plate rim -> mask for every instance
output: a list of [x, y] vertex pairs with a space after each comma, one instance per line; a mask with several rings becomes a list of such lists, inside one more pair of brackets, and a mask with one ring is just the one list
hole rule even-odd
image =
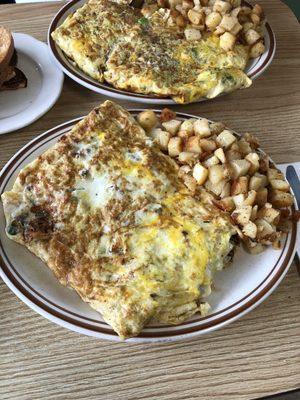
[[[49, 55], [49, 50], [47, 44], [30, 35], [24, 33], [14, 32], [12, 34], [14, 39], [16, 48], [19, 47], [19, 51], [23, 53], [37, 64], [44, 75], [47, 75], [47, 71], [55, 72], [55, 90], [51, 92], [49, 97], [42, 94], [47, 89], [44, 88], [47, 77], [42, 78], [41, 85], [41, 89], [35, 100], [43, 95], [42, 107], [39, 107], [38, 113], [34, 112], [32, 116], [26, 118], [26, 116], [31, 114], [33, 109], [35, 109], [34, 102], [24, 110], [10, 117], [5, 117], [1, 120], [6, 122], [5, 123], [6, 128], [0, 128], [0, 134], [4, 134], [14, 132], [31, 124], [37, 120], [51, 109], [59, 98], [62, 91], [64, 79], [64, 75], [60, 68], [58, 68]], [[42, 50], [44, 56], [48, 55], [48, 60], [44, 60], [42, 56], [34, 56], [31, 54], [37, 53], [36, 48]], [[16, 124], [16, 120], [21, 122], [17, 123]], [[53, 82], [53, 77], [50, 81]]]
[[[200, 317], [196, 320], [186, 321], [179, 325], [175, 326], [173, 332], [168, 325], [163, 325], [159, 327], [152, 326], [147, 329], [153, 330], [157, 328], [170, 330], [166, 332], [152, 332], [143, 331], [139, 336], [126, 340], [132, 342], [147, 342], [172, 341], [184, 339], [200, 335], [220, 328], [239, 318], [254, 308], [270, 295], [284, 277], [289, 268], [296, 250], [297, 226], [295, 221], [291, 233], [290, 243], [283, 261], [281, 261], [281, 265], [277, 267], [285, 250], [284, 245], [281, 253], [271, 271], [259, 284], [259, 285], [244, 297], [228, 307], [206, 317]], [[120, 341], [118, 336], [106, 322], [99, 321], [104, 327], [91, 326], [89, 323], [81, 322], [59, 312], [49, 306], [52, 303], [47, 298], [45, 303], [28, 291], [27, 287], [31, 287], [26, 281], [24, 286], [14, 277], [5, 259], [6, 256], [0, 239], [0, 275], [9, 288], [24, 302], [35, 311], [53, 322], [77, 332], [100, 338]], [[28, 151], [33, 147], [35, 152], [40, 146], [45, 144], [44, 139], [52, 140], [70, 130], [72, 126], [85, 117], [83, 116], [68, 121], [46, 131], [34, 138], [20, 149], [5, 165], [0, 173], [0, 188], [6, 184], [6, 177], [9, 173], [13, 174], [15, 170], [19, 168], [19, 164], [15, 167], [16, 162], [21, 159], [20, 163], [29, 156]], [[91, 319], [79, 315], [54, 304], [55, 307], [64, 311], [70, 315], [74, 314], [76, 317], [92, 321]], [[186, 118], [201, 117], [185, 113], [177, 112], [178, 118]], [[204, 320], [208, 320], [200, 326], [187, 326]], [[135, 109], [127, 110], [134, 114], [144, 109]], [[42, 300], [43, 296], [37, 293], [35, 289], [31, 288]], [[225, 314], [210, 321], [209, 320], [219, 314]], [[237, 307], [237, 305], [247, 299], [249, 297], [247, 302]], [[261, 288], [268, 279], [270, 280], [267, 285]], [[274, 276], [270, 279], [270, 277], [277, 268], [277, 270]], [[162, 110], [153, 110], [158, 113]], [[257, 292], [253, 298], [250, 297]], [[287, 241], [288, 235], [287, 234], [285, 245]], [[43, 142], [38, 146], [41, 141]]]
[[[180, 105], [169, 97], [161, 97], [130, 92], [116, 88], [106, 82], [103, 83], [97, 82], [82, 71], [74, 71], [69, 65], [70, 61], [68, 59], [57, 46], [51, 35], [52, 32], [58, 27], [58, 23], [61, 18], [65, 16], [69, 9], [83, 0], [71, 0], [60, 8], [51, 21], [48, 29], [47, 40], [50, 54], [60, 69], [73, 80], [79, 84], [95, 92], [115, 98], [130, 101], [134, 101], [142, 103], [161, 105]], [[267, 56], [260, 66], [248, 75], [253, 80], [257, 79], [270, 65], [272, 63], [276, 50], [276, 41], [275, 34], [268, 21], [266, 21], [265, 26], [266, 35], [267, 35], [270, 42], [270, 45], [267, 51], [257, 59], [259, 60], [265, 55]], [[194, 102], [198, 103], [212, 99], [201, 98]], [[252, 7], [252, 5], [246, 1], [244, 1], [245, 4]]]

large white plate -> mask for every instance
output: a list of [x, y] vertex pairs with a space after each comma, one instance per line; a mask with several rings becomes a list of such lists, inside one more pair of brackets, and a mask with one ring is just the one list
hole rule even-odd
[[[296, 233], [297, 228], [295, 223], [292, 230], [283, 241], [283, 245], [281, 250], [268, 249], [260, 255], [249, 255], [242, 248], [238, 248], [232, 265], [216, 275], [215, 290], [208, 300], [212, 307], [211, 314], [205, 318], [197, 316], [177, 326], [148, 326], [138, 337], [128, 340], [134, 342], [172, 341], [195, 336], [206, 333], [219, 328], [239, 318], [262, 302], [276, 287], [287, 272], [295, 253]], [[119, 340], [117, 334], [102, 320], [101, 315], [84, 303], [74, 291], [60, 285], [48, 267], [24, 247], [9, 239], [5, 233], [5, 220], [2, 204], [0, 210], [0, 274], [4, 281], [21, 300], [43, 316], [60, 325], [80, 333], [104, 339]], [[20, 169], [33, 160], [56, 142], [62, 135], [70, 130], [81, 118], [77, 118], [50, 130], [37, 137], [21, 149], [6, 165], [0, 175], [0, 194], [11, 188]], [[179, 118], [193, 117], [186, 114], [178, 114]]]
[[[109, 96], [116, 99], [121, 99], [150, 104], [177, 104], [170, 98], [160, 98], [156, 96], [144, 95], [118, 89], [107, 83], [100, 83], [90, 77], [74, 65], [74, 64], [63, 52], [56, 44], [52, 38], [51, 33], [64, 22], [68, 15], [74, 12], [84, 4], [87, 0], [71, 0], [58, 11], [50, 25], [48, 33], [48, 43], [50, 51], [57, 65], [72, 79], [81, 85], [95, 92]], [[253, 80], [259, 77], [267, 68], [273, 60], [276, 49], [275, 35], [268, 22], [266, 23], [265, 32], [265, 43], [266, 49], [263, 55], [250, 61], [245, 71], [249, 77]], [[205, 98], [201, 98], [197, 102], [209, 100]]]
[[56, 65], [49, 56], [47, 45], [26, 34], [17, 33], [13, 33], [13, 37], [18, 57], [17, 67], [24, 72], [28, 81], [27, 87], [23, 89], [8, 91], [0, 91], [0, 134], [11, 132], [26, 126], [35, 121], [47, 112], [56, 102], [61, 92], [63, 83], [64, 76], [62, 72]]

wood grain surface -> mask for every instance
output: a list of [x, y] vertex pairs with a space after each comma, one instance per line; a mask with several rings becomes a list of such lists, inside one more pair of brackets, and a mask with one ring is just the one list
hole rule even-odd
[[[219, 331], [188, 341], [169, 344], [140, 344], [112, 343], [81, 336], [55, 325], [36, 314], [26, 306], [0, 281], [0, 400], [57, 400], [80, 399], [137, 400], [144, 399], [167, 400], [208, 400], [212, 399], [229, 400], [255, 399], [263, 396], [300, 388], [300, 279], [293, 264], [287, 276], [276, 291], [260, 306], [242, 319]], [[300, 161], [300, 30], [296, 19], [287, 6], [277, 0], [260, 1], [276, 34], [278, 48], [274, 61], [269, 69], [248, 90], [240, 91], [206, 103], [174, 107], [175, 110], [193, 113], [215, 120], [222, 120], [232, 128], [242, 133], [249, 131], [258, 135], [264, 148], [276, 162]], [[66, 78], [62, 94], [56, 105], [42, 118], [28, 127], [13, 133], [0, 136], [0, 162], [1, 166], [23, 145], [39, 133], [75, 117], [88, 113], [91, 109], [106, 98], [83, 88]], [[37, 4], [0, 6], [0, 23], [17, 32], [25, 32], [45, 42], [47, 29], [51, 19], [63, 3]], [[143, 106], [136, 103], [127, 103], [122, 100], [121, 104], [134, 108]]]

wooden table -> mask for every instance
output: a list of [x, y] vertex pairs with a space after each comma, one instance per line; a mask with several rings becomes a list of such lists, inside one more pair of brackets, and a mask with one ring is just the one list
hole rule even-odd
[[[166, 344], [140, 344], [112, 343], [81, 336], [53, 324], [35, 313], [15, 297], [4, 284], [0, 282], [0, 400], [88, 399], [129, 400], [152, 399], [158, 400], [199, 399], [236, 400], [261, 398], [266, 395], [300, 388], [300, 280], [294, 264], [285, 279], [274, 293], [260, 306], [242, 319], [219, 331], [189, 341]], [[214, 120], [222, 120], [239, 132], [249, 131], [258, 134], [264, 149], [278, 162], [300, 161], [300, 30], [295, 17], [287, 6], [276, 0], [265, 0], [261, 2], [276, 33], [278, 48], [274, 62], [267, 72], [255, 82], [252, 88], [205, 103], [186, 106], [176, 106], [175, 109], [202, 115]], [[83, 88], [66, 78], [62, 94], [56, 105], [42, 118], [27, 128], [0, 137], [0, 162], [1, 166], [23, 145], [36, 135], [58, 124], [88, 112], [95, 106], [103, 101], [104, 97]], [[61, 7], [61, 3], [0, 6], [0, 23], [17, 32], [25, 32], [45, 42], [47, 27], [55, 12]], [[140, 105], [121, 102], [127, 106], [135, 107]]]

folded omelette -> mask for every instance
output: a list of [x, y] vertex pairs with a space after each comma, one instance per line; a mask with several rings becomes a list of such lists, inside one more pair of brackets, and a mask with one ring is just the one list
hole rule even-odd
[[90, 0], [71, 15], [52, 33], [52, 37], [56, 43], [71, 60], [84, 72], [97, 81], [102, 82], [106, 81], [118, 89], [141, 94], [162, 97], [171, 97], [178, 103], [190, 103], [203, 97], [212, 98], [220, 94], [251, 86], [251, 81], [244, 72], [249, 56], [249, 50], [247, 46], [239, 44], [235, 45], [233, 50], [225, 52], [219, 45], [220, 39], [216, 35], [206, 34], [201, 41], [187, 41], [171, 29], [165, 26], [159, 12], [154, 13], [148, 20], [142, 17], [141, 10], [134, 8], [127, 4], [120, 4], [107, 0]]
[[196, 313], [204, 315], [209, 310], [205, 298], [210, 293], [214, 271], [222, 269], [232, 257], [233, 247], [232, 240], [235, 230], [227, 216], [203, 200], [201, 192], [192, 195], [178, 177], [178, 167], [172, 159], [160, 151], [129, 112], [110, 101], [106, 101], [77, 124], [72, 130], [61, 137], [56, 144], [20, 171], [12, 189], [1, 196], [7, 223], [6, 231], [9, 238], [25, 246], [38, 257], [50, 268], [61, 283], [75, 289], [82, 299], [101, 314], [105, 321], [123, 338], [136, 337], [147, 323], [179, 324]]

